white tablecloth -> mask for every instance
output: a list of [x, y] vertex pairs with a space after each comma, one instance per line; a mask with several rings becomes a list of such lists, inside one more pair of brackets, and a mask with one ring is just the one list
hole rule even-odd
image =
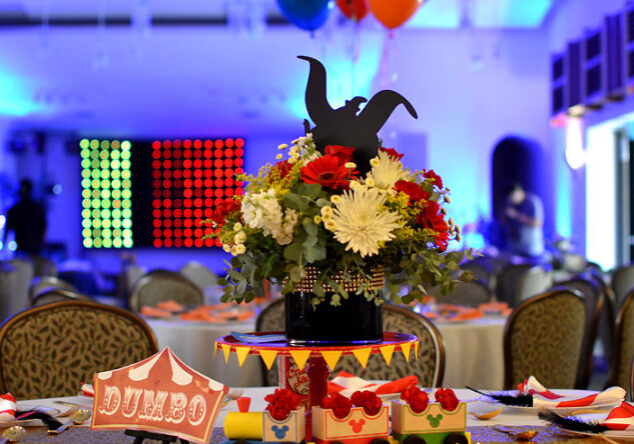
[[461, 323], [440, 323], [436, 324], [443, 338], [446, 352], [446, 364], [443, 385], [449, 387], [461, 387], [470, 386], [478, 388], [499, 390], [503, 388], [504, 378], [503, 334], [506, 318], [501, 317], [483, 318]]
[[222, 324], [189, 321], [145, 319], [156, 335], [159, 349], [169, 346], [173, 353], [189, 366], [206, 376], [230, 386], [261, 386], [262, 382], [259, 357], [252, 355], [248, 356], [242, 367], [239, 367], [236, 355], [232, 353], [227, 364], [221, 351], [214, 359], [213, 354], [214, 344], [217, 338], [229, 334], [233, 331], [245, 333], [255, 331], [255, 321], [251, 320], [244, 322], [230, 322]]
[[[216, 324], [200, 322], [161, 320], [148, 320], [149, 325], [155, 333], [160, 349], [169, 346], [176, 355], [188, 365], [205, 375], [233, 387], [240, 386], [262, 386], [258, 355], [249, 355], [240, 369], [235, 354], [230, 355], [228, 364], [225, 364], [222, 352], [213, 360], [213, 344], [218, 337], [230, 334], [232, 330], [240, 332], [251, 332], [255, 330], [255, 320], [239, 323]], [[438, 323], [437, 326], [442, 335], [446, 351], [446, 364], [443, 385], [450, 387], [463, 387], [467, 385], [487, 389], [502, 389], [504, 374], [502, 340], [505, 318], [484, 318], [460, 323]]]

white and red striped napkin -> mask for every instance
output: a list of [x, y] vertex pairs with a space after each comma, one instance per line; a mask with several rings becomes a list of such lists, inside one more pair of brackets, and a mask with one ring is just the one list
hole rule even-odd
[[80, 395], [90, 397], [95, 397], [94, 388], [92, 384], [82, 383], [80, 390]]
[[565, 396], [556, 394], [544, 387], [534, 376], [530, 376], [528, 379], [518, 385], [518, 391], [520, 395], [533, 395], [533, 407], [559, 408], [582, 407], [613, 404], [613, 406], [623, 401], [626, 393], [624, 389], [620, 387], [611, 387], [599, 393], [582, 397]]
[[382, 394], [399, 393], [408, 387], [417, 385], [419, 381], [418, 377], [414, 375], [407, 376], [396, 380], [381, 384], [372, 383], [349, 373], [344, 371], [340, 371], [337, 376], [328, 382], [328, 394], [339, 393], [344, 396], [350, 396], [355, 392], [361, 390], [375, 392], [379, 395]]
[[17, 403], [14, 397], [11, 393], [8, 393], [0, 395], [0, 422], [14, 421], [15, 417], [15, 413], [17, 408]]
[[602, 424], [612, 430], [625, 430], [634, 432], [634, 406], [631, 405], [625, 402], [621, 402], [619, 406], [615, 408], [611, 411], [606, 419]]

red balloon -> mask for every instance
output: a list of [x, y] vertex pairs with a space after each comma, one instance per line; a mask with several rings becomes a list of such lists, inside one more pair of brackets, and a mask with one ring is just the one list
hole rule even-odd
[[369, 8], [366, 0], [336, 0], [336, 4], [346, 17], [358, 21], [364, 18], [368, 14]]
[[418, 7], [425, 0], [368, 0], [369, 5], [372, 12], [376, 19], [389, 29], [393, 29], [398, 27], [405, 23], [416, 11]]

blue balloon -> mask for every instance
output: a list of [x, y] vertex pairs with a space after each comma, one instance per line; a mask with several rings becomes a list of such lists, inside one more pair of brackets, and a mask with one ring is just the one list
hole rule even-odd
[[305, 30], [313, 31], [321, 27], [326, 21], [330, 13], [334, 6], [334, 0], [277, 0], [278, 5], [285, 17], [296, 26]]

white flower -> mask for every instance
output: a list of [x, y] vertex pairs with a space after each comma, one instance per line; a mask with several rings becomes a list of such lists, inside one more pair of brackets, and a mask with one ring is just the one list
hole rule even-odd
[[237, 244], [239, 245], [234, 245], [231, 249], [231, 254], [234, 256], [238, 256], [236, 255], [244, 254], [246, 251], [246, 247], [243, 245], [245, 244]]
[[336, 205], [340, 200], [340, 196], [338, 195], [332, 195], [330, 198], [331, 202], [335, 203]]
[[332, 216], [333, 212], [333, 211], [332, 207], [328, 206], [325, 206], [320, 209], [320, 210], [322, 217], [325, 217]]
[[232, 247], [231, 246], [227, 244], [223, 244], [222, 247], [222, 248], [225, 252], [230, 253], [232, 249]]
[[268, 190], [245, 196], [241, 207], [245, 223], [250, 227], [256, 229], [261, 229], [265, 235], [272, 236], [281, 245], [285, 245], [291, 242], [293, 231], [297, 222], [297, 212], [289, 209], [283, 214], [280, 204], [273, 188]]
[[234, 224], [233, 229], [236, 231], [241, 231], [242, 229], [243, 228], [241, 223], [239, 222], [238, 222]]
[[[371, 180], [373, 181], [376, 187], [390, 192], [391, 194], [394, 193], [393, 187], [398, 180], [406, 180], [410, 175], [409, 171], [404, 169], [401, 162], [390, 157], [389, 154], [380, 150], [378, 156], [371, 160], [372, 168], [371, 169], [366, 176], [366, 183]], [[375, 158], [379, 162], [372, 162]]]
[[344, 192], [340, 201], [337, 205], [332, 219], [336, 226], [334, 230], [334, 237], [341, 243], [346, 245], [346, 249], [358, 253], [363, 257], [377, 254], [379, 242], [388, 241], [394, 238], [393, 231], [399, 227], [399, 216], [395, 213], [385, 210], [381, 212], [381, 207], [386, 199], [385, 195], [373, 189], [363, 189], [359, 188], [351, 192]]

